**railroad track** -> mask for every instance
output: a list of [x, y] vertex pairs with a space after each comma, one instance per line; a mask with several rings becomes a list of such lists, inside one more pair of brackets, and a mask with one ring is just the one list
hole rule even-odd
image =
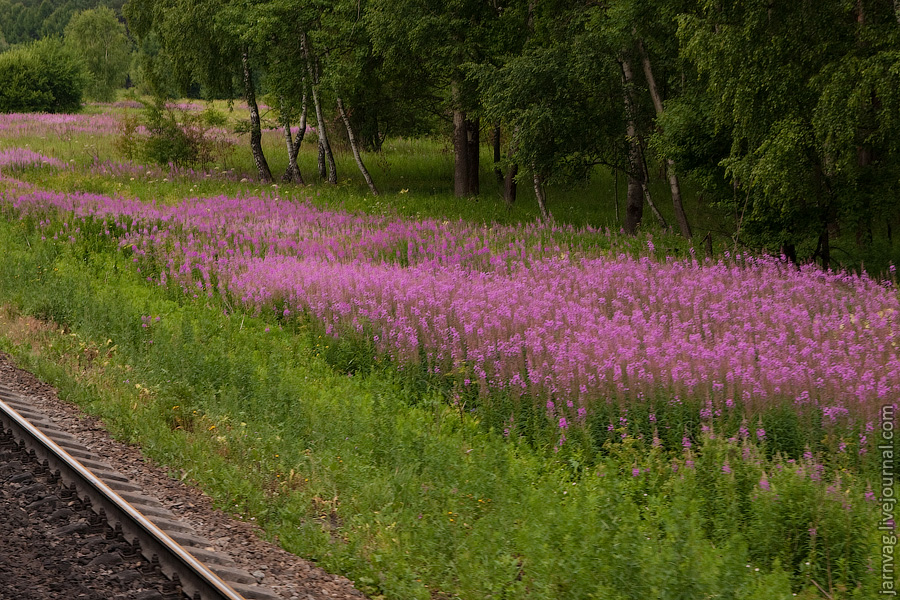
[[98, 516], [103, 517], [150, 561], [159, 568], [189, 599], [198, 600], [281, 600], [270, 589], [255, 584], [257, 580], [249, 573], [237, 568], [229, 557], [207, 549], [211, 544], [152, 497], [144, 495], [139, 488], [78, 442], [74, 437], [53, 425], [49, 418], [34, 409], [28, 399], [0, 384], [0, 434], [15, 439], [82, 498], [86, 499]]

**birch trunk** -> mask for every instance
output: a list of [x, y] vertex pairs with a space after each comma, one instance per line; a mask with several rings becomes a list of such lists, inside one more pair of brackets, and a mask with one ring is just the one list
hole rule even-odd
[[242, 55], [243, 79], [245, 98], [250, 114], [250, 122], [251, 126], [250, 137], [251, 150], [257, 169], [259, 181], [267, 183], [272, 181], [272, 176], [261, 145], [261, 127], [259, 109], [256, 101], [255, 90], [247, 51], [245, 50]]
[[[692, 238], [692, 232], [686, 215], [684, 211], [679, 179], [676, 172], [675, 161], [667, 157], [666, 162], [666, 171], [670, 187], [675, 217], [682, 235], [688, 239]], [[644, 48], [643, 43], [639, 41], [638, 46], [641, 53], [643, 68], [657, 117], [663, 113], [663, 107], [660, 95], [655, 81], [649, 56]]]
[[[311, 91], [317, 122], [317, 134], [319, 146], [319, 173], [330, 183], [337, 184], [336, 168], [333, 155], [328, 138], [319, 95], [319, 86], [318, 69], [314, 69], [306, 33], [301, 32], [301, 45], [311, 83]], [[327, 160], [328, 170], [327, 177], [322, 174], [323, 166]]]
[[337, 106], [341, 117], [345, 125], [348, 135], [349, 141], [354, 158], [363, 177], [374, 196], [379, 196], [378, 191], [362, 159], [358, 143], [342, 100], [338, 95], [336, 100]]
[[282, 176], [282, 181], [286, 183], [304, 184], [304, 182], [297, 163], [297, 158], [301, 144], [305, 134], [307, 116], [306, 99], [305, 93], [302, 99], [302, 109], [299, 126], [298, 136], [294, 140], [290, 128], [290, 120], [285, 116], [283, 116], [283, 124], [288, 156], [288, 166], [285, 172]]
[[543, 187], [543, 181], [540, 175], [537, 171], [534, 164], [532, 164], [533, 178], [534, 188], [536, 197], [542, 218], [546, 220], [550, 219], [550, 212], [547, 210], [545, 193]]
[[324, 182], [328, 178], [328, 174], [324, 147], [320, 139], [317, 143], [317, 167], [320, 180], [321, 178]]

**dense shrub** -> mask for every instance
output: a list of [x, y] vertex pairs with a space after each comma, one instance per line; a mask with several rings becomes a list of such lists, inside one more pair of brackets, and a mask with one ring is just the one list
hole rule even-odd
[[46, 112], [51, 113], [79, 111], [86, 79], [81, 62], [56, 39], [45, 39], [25, 46], [19, 46], [0, 55], [0, 112]]
[[177, 110], [158, 99], [153, 102], [146, 103], [141, 117], [126, 117], [121, 123], [119, 136], [115, 143], [117, 147], [129, 160], [138, 159], [163, 165], [172, 164], [180, 166], [205, 165], [213, 162], [213, 157], [217, 144], [211, 132], [206, 113], [192, 114], [186, 110]]

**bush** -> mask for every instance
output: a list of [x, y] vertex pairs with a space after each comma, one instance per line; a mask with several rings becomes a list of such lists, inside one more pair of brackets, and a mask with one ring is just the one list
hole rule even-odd
[[[163, 165], [173, 164], [180, 166], [212, 164], [216, 144], [210, 135], [206, 113], [194, 115], [184, 111], [177, 111], [166, 105], [163, 100], [159, 99], [146, 104], [141, 118], [127, 117], [120, 124], [120, 134], [115, 143], [118, 150], [130, 160], [139, 159]], [[142, 127], [147, 133], [141, 132]]]
[[0, 55], [0, 112], [42, 112], [55, 113], [80, 111], [86, 77], [80, 62], [57, 39], [45, 39], [23, 46], [17, 47]]

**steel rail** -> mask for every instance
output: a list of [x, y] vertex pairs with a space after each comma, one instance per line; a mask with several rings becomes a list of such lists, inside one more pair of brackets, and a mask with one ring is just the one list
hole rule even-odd
[[64, 481], [79, 488], [82, 493], [88, 496], [95, 511], [103, 510], [110, 523], [119, 523], [124, 533], [139, 541], [141, 553], [151, 562], [155, 556], [165, 574], [174, 580], [176, 575], [187, 596], [204, 600], [246, 600], [226, 583], [194, 557], [156, 525], [133, 507], [100, 479], [0, 398], [0, 420], [5, 428], [13, 431], [14, 435], [26, 441], [26, 445], [42, 460], [46, 460], [52, 470], [58, 470]]

